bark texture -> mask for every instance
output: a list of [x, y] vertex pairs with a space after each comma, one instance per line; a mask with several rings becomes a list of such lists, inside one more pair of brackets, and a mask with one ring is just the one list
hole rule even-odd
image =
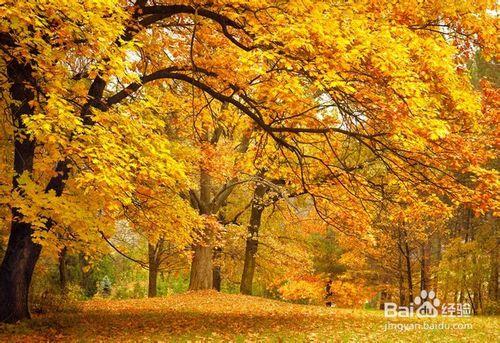
[[158, 276], [159, 262], [157, 256], [157, 247], [151, 244], [148, 244], [148, 267], [149, 265], [148, 272], [148, 297], [157, 297], [157, 280]]
[[430, 274], [431, 268], [430, 243], [431, 242], [427, 241], [422, 244], [421, 251], [421, 265], [420, 286], [420, 290], [424, 290], [429, 291], [431, 290], [431, 281], [430, 283], [431, 278]]
[[258, 183], [255, 188], [252, 203], [251, 214], [248, 229], [245, 251], [245, 258], [244, 265], [240, 287], [240, 293], [251, 295], [256, 264], [256, 254], [258, 250], [258, 238], [262, 215], [265, 207], [263, 203], [263, 198], [269, 187], [262, 183]]
[[67, 248], [65, 247], [60, 251], [59, 256], [59, 278], [61, 291], [63, 294], [66, 293], [67, 289]]
[[205, 290], [213, 288], [213, 274], [212, 251], [212, 247], [204, 245], [197, 245], [193, 248], [194, 254], [191, 267], [189, 290]]
[[[33, 272], [41, 251], [41, 246], [33, 242], [31, 236], [33, 232], [31, 224], [23, 222], [23, 215], [14, 207], [12, 213], [13, 219], [7, 248], [0, 269], [0, 322], [14, 322], [30, 317], [28, 302], [28, 293]], [[33, 109], [29, 103], [34, 99], [34, 93], [32, 87], [35, 83], [32, 76], [32, 67], [28, 64], [20, 63], [14, 59], [7, 65], [7, 74], [11, 84], [10, 91], [12, 99], [18, 102], [11, 105], [11, 111], [16, 129], [14, 145], [14, 167], [15, 175], [13, 179], [13, 190], [17, 190], [19, 185], [18, 180], [19, 176], [26, 172], [30, 174], [33, 170], [33, 161], [36, 143], [28, 137], [23, 137], [25, 126], [22, 120], [23, 115], [33, 115]]]
[[[213, 288], [213, 273], [212, 248], [210, 228], [207, 228], [203, 234], [204, 240], [193, 246], [193, 259], [191, 265], [190, 281], [189, 290], [205, 290]], [[200, 177], [200, 195], [198, 201], [198, 207], [200, 214], [204, 214], [208, 215], [213, 213], [213, 209], [211, 195], [211, 177], [206, 170], [202, 170]]]
[[221, 272], [222, 272], [220, 262], [220, 260], [222, 252], [222, 248], [220, 247], [215, 247], [213, 253], [213, 261], [215, 261], [215, 264], [213, 268], [213, 289], [220, 292], [221, 290], [222, 277]]

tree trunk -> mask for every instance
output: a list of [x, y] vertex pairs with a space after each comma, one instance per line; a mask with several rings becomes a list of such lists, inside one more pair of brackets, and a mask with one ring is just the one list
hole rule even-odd
[[380, 294], [379, 307], [380, 310], [384, 310], [384, 305], [387, 301], [389, 298], [388, 294], [386, 290], [382, 290]]
[[247, 238], [246, 244], [245, 255], [244, 267], [240, 287], [240, 293], [250, 295], [252, 294], [254, 271], [255, 273], [255, 255], [258, 249], [258, 239]]
[[420, 290], [423, 290], [430, 291], [430, 250], [429, 241], [427, 241], [423, 243], [421, 250], [421, 265], [420, 286]]
[[407, 275], [408, 291], [408, 303], [410, 304], [412, 303], [414, 298], [413, 293], [413, 285], [412, 276], [411, 261], [410, 250], [408, 244], [409, 243], [405, 243], [405, 248], [406, 252], [405, 256], [406, 266]]
[[[204, 290], [213, 288], [213, 264], [212, 259], [213, 255], [212, 246], [212, 233], [210, 228], [206, 228], [202, 235], [203, 241], [196, 244], [193, 248], [193, 259], [191, 265], [190, 281], [189, 290]], [[211, 190], [211, 177], [205, 169], [201, 168], [200, 183], [199, 212], [203, 215], [212, 215]]]
[[213, 257], [213, 261], [215, 261], [215, 264], [213, 268], [213, 289], [220, 292], [221, 288], [222, 275], [221, 274], [220, 256], [222, 251], [222, 247], [216, 247], [215, 249], [214, 247]]
[[331, 287], [333, 282], [332, 279], [329, 279], [326, 284], [325, 289], [325, 306], [328, 307], [332, 307], [333, 303], [333, 293]]
[[398, 279], [399, 299], [399, 305], [404, 307], [405, 303], [404, 280], [404, 275], [402, 259], [402, 255], [401, 251], [399, 251], [398, 264], [398, 269], [399, 275]]
[[488, 296], [490, 300], [494, 301], [498, 301], [499, 285], [499, 279], [498, 256], [498, 243], [497, 247], [492, 250], [490, 257], [490, 272], [488, 286]]
[[194, 254], [191, 267], [189, 290], [205, 290], [213, 288], [213, 274], [212, 251], [212, 247], [208, 245], [196, 245], [193, 250], [194, 250]]
[[156, 247], [151, 244], [148, 244], [148, 268], [149, 266], [148, 273], [149, 277], [148, 284], [148, 297], [157, 297], [157, 287], [158, 267], [157, 254]]
[[248, 232], [246, 240], [245, 255], [244, 267], [240, 287], [240, 292], [243, 294], [251, 295], [256, 262], [255, 256], [258, 249], [258, 236], [261, 223], [262, 214], [264, 210], [263, 198], [269, 187], [260, 182], [258, 182], [254, 191], [252, 202], [251, 214], [248, 228]]
[[[435, 264], [438, 265], [441, 261], [441, 234], [437, 234], [433, 244], [435, 247], [435, 252], [433, 255], [431, 252], [431, 259], [432, 261], [434, 255], [435, 260]], [[435, 273], [433, 276], [432, 281], [432, 287], [436, 294], [438, 293], [439, 281], [439, 273]]]
[[59, 278], [61, 291], [64, 295], [65, 294], [67, 290], [67, 248], [63, 247], [59, 254]]
[[156, 267], [151, 267], [150, 265], [149, 272], [148, 291], [148, 296], [149, 298], [156, 297], [157, 295], [157, 283], [158, 271]]
[[35, 266], [41, 251], [41, 246], [34, 243], [31, 238], [32, 230], [30, 224], [13, 221], [11, 227], [11, 232], [7, 249], [0, 270], [0, 321], [13, 323], [23, 319], [30, 318], [28, 303], [28, 297], [31, 280]]
[[[0, 322], [13, 322], [30, 317], [28, 305], [28, 293], [33, 272], [41, 250], [41, 246], [34, 243], [31, 237], [33, 231], [31, 225], [23, 222], [23, 214], [13, 207], [12, 214], [11, 230], [7, 247], [0, 269]], [[11, 97], [19, 103], [10, 106], [15, 128], [14, 147], [14, 166], [13, 191], [19, 187], [18, 177], [24, 173], [32, 174], [33, 169], [33, 161], [36, 143], [25, 132], [26, 128], [22, 120], [23, 115], [33, 115], [33, 109], [29, 103], [35, 98], [31, 86], [35, 84], [32, 74], [32, 67], [28, 64], [19, 63], [15, 58], [7, 65], [7, 75], [12, 84], [10, 88]]]
[[213, 270], [213, 289], [219, 292], [221, 291], [221, 267], [219, 266], [215, 266]]

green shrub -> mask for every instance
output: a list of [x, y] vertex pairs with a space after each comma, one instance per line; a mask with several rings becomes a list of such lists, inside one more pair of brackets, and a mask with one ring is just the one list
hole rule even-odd
[[99, 296], [105, 297], [105, 298], [110, 296], [112, 291], [112, 286], [111, 281], [107, 275], [106, 274], [100, 282], [98, 288], [98, 292]]

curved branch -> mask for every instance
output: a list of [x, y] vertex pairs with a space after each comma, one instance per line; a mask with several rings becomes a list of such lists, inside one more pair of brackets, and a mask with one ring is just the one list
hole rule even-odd
[[[152, 15], [162, 19], [178, 14], [196, 14], [203, 17], [210, 19], [218, 23], [223, 27], [229, 26], [234, 28], [243, 30], [242, 26], [233, 20], [219, 13], [203, 8], [196, 8], [192, 6], [186, 5], [154, 5], [150, 6], [146, 6], [141, 9], [142, 15]], [[147, 17], [141, 21], [144, 23], [150, 23], [151, 20]]]
[[[279, 144], [287, 148], [296, 153], [301, 154], [294, 146], [287, 142], [282, 138], [277, 136], [275, 133], [293, 133], [298, 134], [303, 133], [324, 134], [330, 132], [340, 133], [358, 139], [372, 139], [383, 134], [369, 135], [350, 131], [334, 127], [312, 128], [292, 127], [276, 127], [266, 123], [261, 116], [248, 106], [239, 101], [232, 95], [228, 96], [214, 89], [205, 83], [188, 75], [179, 72], [188, 70], [186, 68], [176, 67], [168, 67], [154, 72], [141, 78], [141, 83], [132, 83], [123, 90], [108, 98], [105, 104], [97, 104], [97, 107], [102, 110], [108, 110], [109, 107], [119, 102], [138, 90], [146, 83], [161, 79], [174, 79], [186, 82], [205, 92], [214, 98], [222, 102], [230, 103], [248, 116], [274, 139]], [[198, 68], [194, 71], [201, 72], [208, 76], [218, 76], [215, 73]], [[232, 86], [230, 87], [237, 91], [237, 87]]]
[[98, 230], [104, 240], [118, 253], [122, 256], [138, 264], [143, 268], [145, 269], [149, 269], [149, 268], [148, 264], [144, 262], [131, 257], [124, 253], [113, 244], [104, 234], [101, 230]]

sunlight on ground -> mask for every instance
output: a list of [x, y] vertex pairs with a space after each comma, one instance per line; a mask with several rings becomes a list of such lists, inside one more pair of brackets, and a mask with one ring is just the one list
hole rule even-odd
[[15, 325], [0, 325], [0, 341], [10, 342], [75, 341], [149, 341], [153, 342], [164, 341], [206, 341], [210, 342], [225, 341], [253, 341], [366, 342], [447, 342], [464, 341], [471, 342], [500, 341], [498, 330], [499, 317], [483, 317], [456, 319], [417, 320], [395, 321], [390, 323], [446, 324], [472, 324], [472, 329], [444, 329], [426, 330], [422, 328], [413, 330], [401, 331], [392, 329], [386, 330], [387, 321], [381, 311], [357, 310], [329, 308], [318, 306], [296, 305], [256, 297], [222, 294], [214, 292], [198, 292], [170, 296], [164, 298], [129, 300], [94, 300], [80, 303], [81, 311], [40, 316], [30, 321]]

